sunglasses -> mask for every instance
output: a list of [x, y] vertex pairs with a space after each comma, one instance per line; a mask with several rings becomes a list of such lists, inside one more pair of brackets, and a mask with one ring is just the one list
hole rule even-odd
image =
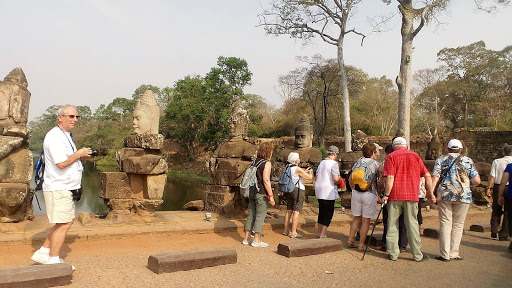
[[76, 117], [77, 121], [80, 117], [79, 115], [61, 115], [63, 116], [67, 116], [71, 119], [75, 119]]

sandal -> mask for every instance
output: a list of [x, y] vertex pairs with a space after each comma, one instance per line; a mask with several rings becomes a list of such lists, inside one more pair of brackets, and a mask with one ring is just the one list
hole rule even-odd
[[347, 244], [348, 248], [358, 248], [358, 247], [354, 242], [350, 241], [348, 241]]
[[291, 235], [290, 232], [283, 232], [282, 235], [286, 236], [290, 236]]
[[304, 237], [300, 234], [296, 233], [294, 234], [290, 233], [289, 236], [291, 238], [301, 238]]

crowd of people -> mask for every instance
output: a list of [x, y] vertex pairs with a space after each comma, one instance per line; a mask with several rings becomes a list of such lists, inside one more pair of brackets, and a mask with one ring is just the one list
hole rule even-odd
[[[481, 180], [472, 159], [462, 154], [463, 146], [461, 141], [453, 139], [448, 142], [448, 153], [437, 158], [431, 175], [418, 154], [408, 149], [407, 139], [396, 136], [385, 150], [387, 154], [383, 163], [378, 162], [383, 147], [375, 143], [367, 143], [362, 148], [363, 155], [353, 166], [348, 181], [352, 190], [351, 204], [353, 219], [350, 228], [347, 247], [364, 250], [371, 219], [377, 218], [377, 205], [381, 204], [383, 211], [384, 234], [382, 250], [387, 252], [390, 260], [396, 261], [400, 253], [409, 245], [415, 261], [420, 262], [429, 258], [421, 252], [420, 224], [422, 224], [421, 205], [424, 198], [438, 204], [440, 229], [439, 244], [440, 255], [435, 258], [441, 261], [462, 260], [459, 250], [465, 218], [472, 201], [471, 185], [479, 185]], [[80, 117], [74, 106], [66, 105], [59, 108], [56, 127], [49, 131], [44, 139], [45, 168], [43, 190], [49, 222], [54, 224], [43, 244], [32, 256], [33, 261], [43, 264], [63, 263], [59, 255], [67, 233], [75, 219], [75, 206], [72, 195], [80, 189], [83, 169], [81, 161], [91, 157], [92, 150], [88, 148], [76, 149], [71, 132]], [[248, 214], [244, 229], [246, 234], [241, 244], [257, 247], [269, 247], [263, 240], [262, 230], [267, 211], [268, 204], [275, 206], [274, 192], [271, 184], [272, 156], [274, 148], [272, 142], [263, 142], [259, 147], [254, 161], [257, 165], [256, 177], [259, 190], [249, 199]], [[503, 151], [505, 156], [494, 161], [490, 173], [487, 195], [493, 197], [491, 224], [491, 237], [507, 242], [512, 231], [512, 200], [512, 185], [507, 185], [512, 179], [512, 145], [507, 145]], [[339, 198], [338, 188], [345, 185], [338, 166], [339, 148], [331, 145], [327, 150], [327, 157], [321, 161], [316, 171], [315, 194], [319, 208], [317, 223], [318, 227], [317, 238], [324, 238], [334, 215], [335, 200]], [[305, 187], [303, 179], [310, 180], [314, 177], [312, 168], [302, 168], [299, 152], [291, 152], [287, 159], [294, 187], [293, 191], [284, 194], [287, 204], [283, 234], [292, 238], [302, 238], [297, 229], [305, 195]], [[356, 246], [356, 233], [360, 233], [359, 244]], [[512, 241], [508, 249], [512, 250]], [[502, 229], [498, 231], [501, 222]]]
[[[351, 209], [353, 218], [346, 247], [364, 250], [371, 220], [377, 217], [377, 206], [381, 203], [384, 228], [382, 250], [387, 252], [390, 261], [396, 261], [400, 253], [406, 252], [408, 245], [415, 261], [420, 262], [430, 259], [421, 250], [420, 228], [422, 223], [421, 206], [427, 200], [438, 205], [440, 230], [439, 243], [439, 254], [436, 259], [445, 262], [453, 260], [464, 260], [459, 250], [464, 224], [472, 199], [471, 186], [479, 185], [481, 181], [479, 174], [472, 159], [462, 154], [464, 148], [461, 140], [453, 139], [448, 142], [448, 153], [439, 157], [435, 162], [432, 173], [429, 172], [419, 155], [408, 149], [407, 140], [402, 137], [395, 137], [390, 145], [385, 148], [386, 156], [382, 163], [377, 161], [383, 148], [376, 143], [367, 143], [362, 148], [363, 157], [356, 161], [349, 174], [348, 178], [352, 192]], [[493, 196], [492, 228], [491, 237], [501, 240], [510, 240], [508, 232], [512, 230], [512, 213], [506, 213], [512, 208], [512, 190], [508, 185], [508, 181], [512, 180], [512, 144], [504, 148], [505, 157], [494, 160], [489, 178], [488, 196]], [[330, 146], [327, 151], [327, 157], [321, 161], [316, 171], [315, 194], [318, 202], [317, 237], [324, 238], [334, 215], [335, 200], [339, 198], [338, 188], [343, 181], [338, 164], [340, 150], [335, 146]], [[288, 162], [292, 167], [293, 182], [297, 185], [292, 193], [283, 193], [287, 203], [283, 235], [293, 238], [302, 238], [297, 232], [298, 218], [303, 206], [305, 186], [301, 179], [313, 179], [312, 170], [299, 167], [300, 160], [299, 153], [291, 152], [288, 157]], [[272, 204], [274, 194], [270, 186], [263, 191], [270, 199], [249, 199], [249, 216], [245, 225], [246, 236], [242, 243], [246, 245], [260, 241], [257, 235], [261, 232], [261, 224], [255, 215], [266, 212], [266, 203], [261, 204], [260, 210], [253, 203], [259, 201], [267, 201]], [[270, 182], [270, 172], [258, 174], [263, 183]], [[257, 242], [254, 247], [268, 247], [267, 243]], [[254, 239], [252, 243], [250, 239], [251, 231], [255, 232]], [[502, 225], [501, 231], [497, 230], [501, 221]], [[512, 241], [508, 249], [512, 251]], [[270, 170], [270, 162], [266, 162]]]

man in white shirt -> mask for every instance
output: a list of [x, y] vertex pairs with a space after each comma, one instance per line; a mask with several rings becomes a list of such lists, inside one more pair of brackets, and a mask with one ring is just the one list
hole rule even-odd
[[[495, 159], [492, 163], [490, 174], [488, 178], [488, 186], [487, 195], [488, 197], [492, 196], [493, 200], [492, 207], [492, 213], [490, 222], [491, 226], [491, 238], [495, 239], [499, 237], [499, 241], [506, 241], [510, 239], [509, 237], [507, 213], [508, 213], [506, 209], [498, 204], [498, 191], [502, 178], [505, 168], [508, 164], [512, 163], [512, 145], [508, 145], [503, 148], [503, 151], [505, 156], [501, 158]], [[503, 216], [502, 229], [498, 231], [502, 216]]]
[[328, 149], [328, 155], [320, 164], [317, 169], [316, 174], [317, 176], [315, 184], [315, 194], [319, 203], [318, 226], [318, 238], [322, 238], [326, 237], [325, 233], [332, 220], [334, 209], [335, 199], [339, 198], [337, 186], [340, 182], [340, 175], [338, 163], [337, 161], [339, 153], [339, 149], [335, 146], [330, 146]]
[[37, 250], [31, 258], [34, 261], [43, 264], [53, 264], [62, 263], [63, 261], [59, 256], [60, 251], [68, 231], [74, 222], [75, 214], [75, 205], [73, 199], [73, 192], [81, 188], [81, 181], [83, 169], [81, 160], [88, 159], [93, 151], [89, 148], [84, 148], [77, 150], [71, 134], [70, 130], [74, 128], [80, 116], [74, 106], [68, 105], [58, 108], [58, 122], [56, 126], [46, 134], [43, 145], [45, 158], [45, 164], [43, 188], [47, 214], [50, 223], [56, 224], [50, 230], [41, 248]]

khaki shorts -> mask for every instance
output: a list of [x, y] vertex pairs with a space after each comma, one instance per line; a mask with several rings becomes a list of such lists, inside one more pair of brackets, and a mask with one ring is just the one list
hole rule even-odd
[[49, 223], [68, 223], [72, 221], [75, 217], [75, 204], [72, 197], [72, 193], [68, 190], [62, 190], [58, 191], [50, 191], [52, 192], [45, 191], [43, 192], [44, 196], [47, 215], [49, 219]]
[[296, 188], [290, 193], [284, 193], [285, 196], [287, 200], [287, 210], [302, 212], [303, 205], [305, 194], [305, 190], [300, 190]]

